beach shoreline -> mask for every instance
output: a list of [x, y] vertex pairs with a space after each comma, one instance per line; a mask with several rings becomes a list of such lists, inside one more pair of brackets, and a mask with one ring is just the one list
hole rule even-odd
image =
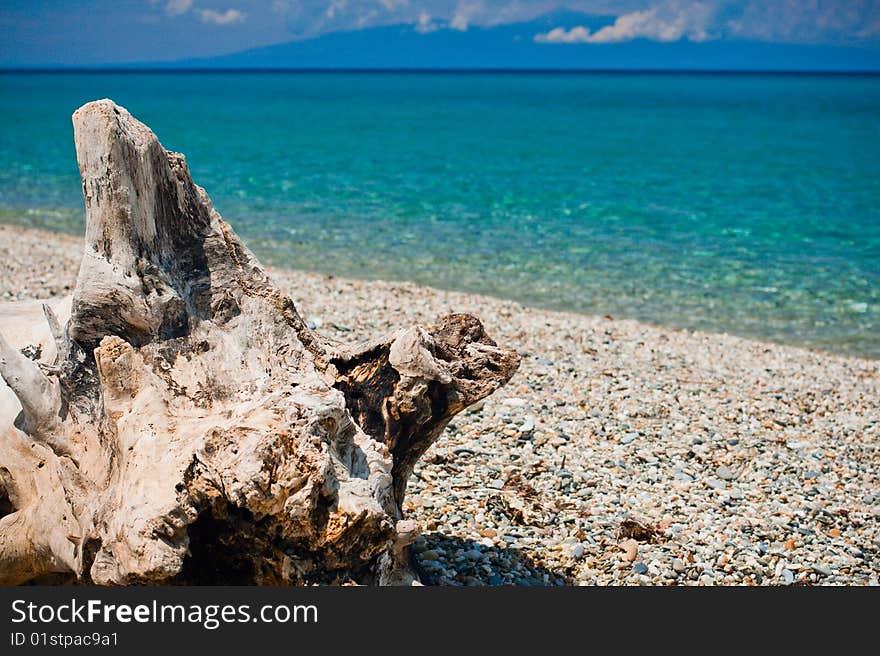
[[[364, 281], [269, 267], [269, 271], [313, 328], [343, 342], [359, 341], [411, 323], [429, 323], [453, 311], [478, 315], [496, 342], [518, 349], [524, 364], [507, 387], [457, 418], [422, 460], [410, 482], [405, 513], [422, 524], [425, 537], [416, 544], [417, 561], [427, 584], [861, 584], [878, 582], [880, 540], [880, 442], [880, 361], [719, 334], [670, 328], [629, 320], [537, 309], [512, 301], [397, 282]], [[82, 240], [75, 236], [0, 224], [0, 301], [43, 299], [71, 294], [82, 251]]]
[[[82, 237], [64, 229], [45, 228], [22, 223], [4, 223], [0, 218], [0, 245], [7, 260], [1, 265], [6, 287], [0, 288], [0, 302], [45, 299], [72, 293], [81, 255]], [[675, 332], [708, 339], [721, 338], [785, 349], [821, 357], [863, 361], [869, 366], [871, 362], [880, 365], [880, 359], [856, 353], [828, 350], [795, 342], [771, 340], [754, 335], [665, 324], [641, 318], [604, 315], [578, 310], [565, 310], [506, 297], [403, 280], [330, 274], [321, 271], [263, 263], [267, 271], [280, 281], [302, 276], [323, 280], [334, 280], [347, 283], [411, 288], [437, 295], [445, 294], [474, 300], [485, 299], [489, 304], [498, 303], [512, 304], [535, 312], [617, 322], [626, 322], [663, 332]], [[9, 257], [10, 253], [4, 242], [22, 237], [30, 249], [35, 249], [44, 266], [44, 274], [31, 272], [28, 258]]]

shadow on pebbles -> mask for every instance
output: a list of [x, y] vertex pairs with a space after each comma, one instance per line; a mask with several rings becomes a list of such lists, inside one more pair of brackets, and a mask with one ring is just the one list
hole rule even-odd
[[461, 537], [434, 532], [422, 537], [414, 546], [416, 566], [422, 582], [426, 585], [498, 586], [506, 585], [527, 586], [558, 586], [571, 584], [570, 578], [565, 572], [553, 570], [535, 563], [527, 553], [517, 548], [492, 546]]

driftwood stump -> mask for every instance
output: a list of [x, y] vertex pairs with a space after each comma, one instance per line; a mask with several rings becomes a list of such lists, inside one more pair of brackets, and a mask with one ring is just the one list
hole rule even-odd
[[[274, 286], [256, 259], [214, 209], [205, 191], [193, 183], [183, 155], [166, 151], [146, 126], [108, 99], [83, 105], [72, 117], [86, 208], [85, 250], [68, 316], [45, 307], [54, 345], [39, 355], [0, 338], [0, 373], [9, 388], [0, 421], [0, 583], [83, 581], [98, 584], [230, 583], [297, 584], [351, 581], [370, 584], [413, 583], [407, 547], [419, 532], [415, 523], [403, 519], [401, 507], [411, 469], [454, 414], [506, 384], [520, 363], [517, 353], [497, 347], [474, 316], [450, 315], [434, 326], [405, 328], [371, 342], [349, 346], [334, 342], [308, 329], [291, 300]], [[24, 324], [12, 342], [33, 330]]]

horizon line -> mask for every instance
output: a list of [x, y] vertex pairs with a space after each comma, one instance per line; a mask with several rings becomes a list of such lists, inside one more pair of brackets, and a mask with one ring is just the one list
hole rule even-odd
[[325, 73], [350, 74], [354, 73], [377, 74], [441, 74], [445, 73], [486, 74], [592, 74], [737, 75], [821, 75], [854, 76], [880, 76], [880, 69], [730, 69], [626, 68], [516, 68], [476, 67], [472, 68], [454, 67], [446, 68], [426, 67], [193, 67], [160, 65], [152, 66], [99, 65], [95, 66], [22, 66], [0, 67], [0, 73], [137, 73], [308, 73]]

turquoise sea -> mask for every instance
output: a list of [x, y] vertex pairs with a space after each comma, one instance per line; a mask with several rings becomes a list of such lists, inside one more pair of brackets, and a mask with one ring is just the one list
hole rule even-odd
[[83, 230], [83, 209], [69, 116], [80, 104], [110, 96], [153, 128], [167, 148], [185, 153], [196, 181], [207, 189], [217, 207], [262, 258], [275, 264], [356, 277], [397, 279], [512, 298], [543, 307], [638, 318], [667, 325], [708, 329], [880, 358], [880, 77], [803, 75], [569, 74], [116, 73], [26, 74], [0, 74], [0, 220], [74, 232]]

